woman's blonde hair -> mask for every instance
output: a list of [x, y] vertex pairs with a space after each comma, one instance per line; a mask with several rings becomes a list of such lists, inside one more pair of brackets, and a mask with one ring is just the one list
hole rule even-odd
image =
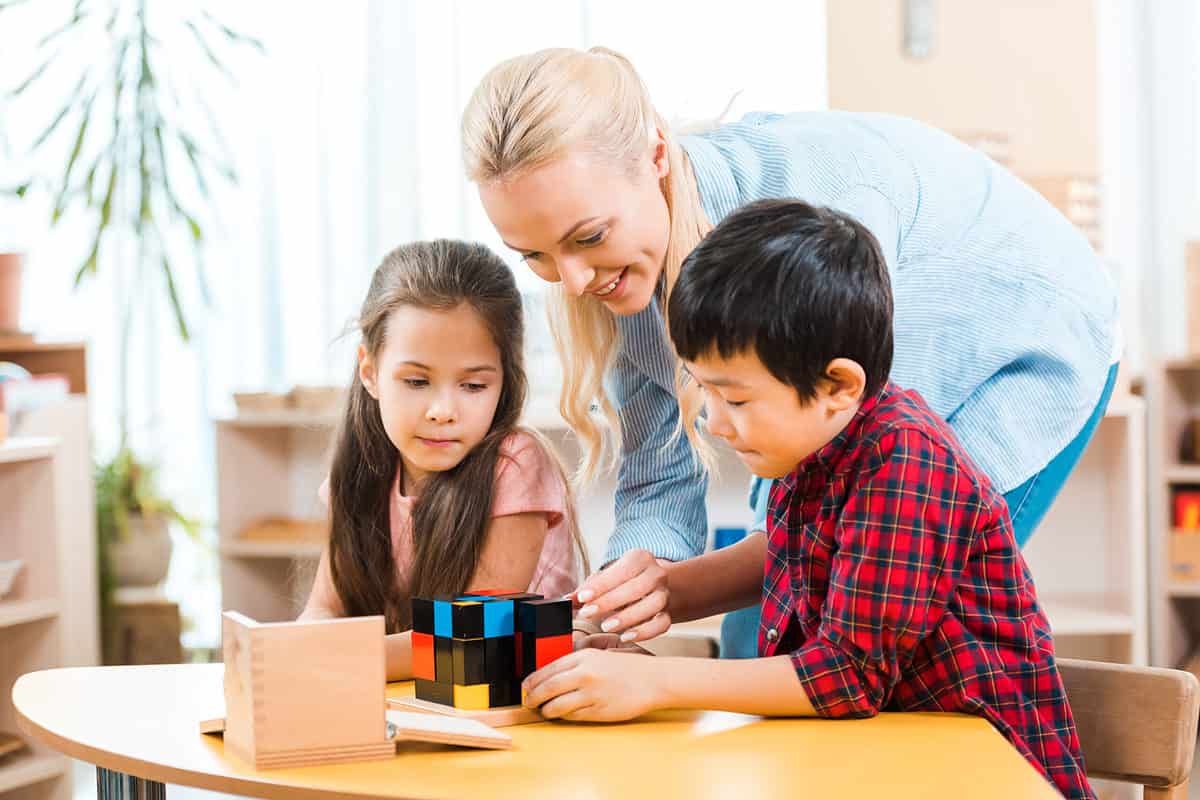
[[[510, 59], [492, 68], [476, 88], [464, 112], [462, 122], [463, 159], [469, 179], [477, 183], [511, 180], [562, 157], [568, 150], [579, 150], [627, 167], [635, 175], [657, 127], [666, 143], [669, 171], [661, 186], [669, 210], [670, 228], [663, 269], [667, 293], [673, 287], [683, 260], [711, 228], [702, 206], [689, 162], [662, 116], [654, 108], [646, 88], [631, 63], [623, 55], [601, 46], [586, 50], [548, 49]], [[563, 416], [582, 441], [585, 455], [574, 477], [579, 484], [615, 462], [620, 423], [602, 383], [617, 350], [617, 327], [612, 313], [593, 296], [571, 297], [558, 286], [551, 291], [549, 320], [564, 373], [559, 405]], [[711, 463], [711, 454], [693, 424], [700, 409], [699, 397], [679, 383], [682, 427], [704, 464]], [[604, 419], [592, 413], [596, 405]]]

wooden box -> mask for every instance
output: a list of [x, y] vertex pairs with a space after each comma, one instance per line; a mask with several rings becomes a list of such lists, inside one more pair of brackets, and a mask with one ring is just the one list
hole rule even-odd
[[288, 767], [388, 758], [395, 754], [395, 745], [387, 736], [385, 688], [385, 628], [383, 616], [301, 622], [260, 623], [233, 611], [223, 613], [224, 687], [226, 706], [225, 745], [228, 750], [257, 768]]
[[1171, 531], [1170, 544], [1170, 577], [1172, 581], [1186, 582], [1193, 581], [1200, 582], [1200, 530], [1185, 530], [1175, 529]]

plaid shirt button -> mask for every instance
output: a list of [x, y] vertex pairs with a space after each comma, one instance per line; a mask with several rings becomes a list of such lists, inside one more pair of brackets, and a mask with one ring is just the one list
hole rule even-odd
[[766, 637], [768, 642], [773, 643], [777, 641], [779, 637], [779, 634], [776, 628], [772, 628], [768, 630]]

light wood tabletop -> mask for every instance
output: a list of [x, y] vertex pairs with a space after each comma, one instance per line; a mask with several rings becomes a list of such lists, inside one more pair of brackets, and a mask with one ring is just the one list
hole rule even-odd
[[[13, 702], [24, 732], [49, 746], [101, 769], [162, 783], [188, 785], [232, 794], [269, 798], [488, 798], [715, 797], [850, 797], [891, 798], [970, 797], [976, 800], [1059, 797], [1052, 787], [985, 720], [958, 715], [925, 713], [883, 714], [870, 720], [840, 721], [761, 718], [714, 712], [661, 712], [623, 724], [541, 723], [507, 728], [515, 743], [511, 750], [483, 751], [436, 745], [400, 744], [396, 757], [376, 762], [258, 771], [226, 754], [220, 736], [199, 734], [197, 721], [223, 714], [221, 664], [56, 669], [23, 675], [13, 686]], [[411, 695], [411, 683], [390, 684], [388, 696]]]

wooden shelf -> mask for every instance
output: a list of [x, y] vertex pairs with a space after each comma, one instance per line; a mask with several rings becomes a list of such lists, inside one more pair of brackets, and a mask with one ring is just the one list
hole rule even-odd
[[310, 428], [335, 428], [340, 421], [340, 416], [332, 414], [316, 414], [300, 411], [279, 411], [275, 412], [247, 413], [218, 420], [219, 424], [234, 427], [257, 428], [287, 428], [291, 427]]
[[1200, 484], [1200, 465], [1171, 463], [1165, 468], [1165, 476], [1168, 482], [1173, 483], [1193, 483]]
[[1144, 399], [1135, 395], [1126, 394], [1119, 396], [1114, 396], [1110, 401], [1105, 413], [1105, 418], [1116, 418], [1127, 417], [1136, 412], [1140, 412], [1144, 407]]
[[67, 757], [55, 754], [40, 754], [36, 752], [30, 755], [17, 755], [0, 764], [0, 794], [11, 791], [64, 774], [70, 769], [70, 761]]
[[47, 437], [13, 437], [0, 444], [0, 463], [15, 463], [48, 458], [53, 456], [57, 440]]
[[1085, 598], [1056, 598], [1051, 596], [1042, 600], [1042, 606], [1050, 622], [1054, 636], [1077, 636], [1126, 635], [1134, 633], [1135, 623], [1133, 615], [1118, 611], [1106, 610], [1104, 598], [1089, 599]]
[[29, 601], [8, 601], [0, 600], [0, 628], [3, 628], [56, 617], [61, 611], [60, 603], [55, 598]]
[[220, 554], [247, 558], [320, 558], [324, 545], [319, 542], [254, 541], [232, 541], [220, 543]]
[[1168, 584], [1167, 590], [1169, 596], [1180, 598], [1200, 598], [1200, 581], [1192, 582], [1175, 581]]

